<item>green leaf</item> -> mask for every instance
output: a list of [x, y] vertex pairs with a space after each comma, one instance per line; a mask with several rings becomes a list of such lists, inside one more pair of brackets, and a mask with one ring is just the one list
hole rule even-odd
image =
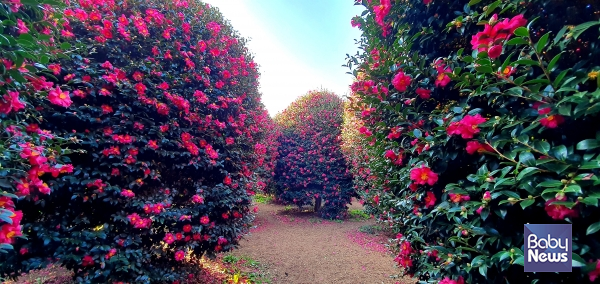
[[596, 25], [600, 25], [600, 21], [595, 21], [597, 22], [588, 22], [581, 24], [577, 26], [571, 30], [573, 37], [573, 39], [577, 39], [580, 35], [588, 29]]
[[535, 66], [539, 66], [539, 63], [536, 61], [528, 59], [521, 59], [514, 62], [512, 63], [520, 65]]
[[581, 141], [576, 145], [577, 150], [589, 150], [594, 149], [600, 147], [600, 143], [598, 143], [598, 141], [594, 139], [587, 139], [582, 141]]
[[470, 6], [472, 6], [477, 4], [482, 1], [480, 0], [470, 0], [468, 4]]
[[480, 274], [485, 277], [487, 277], [487, 266], [480, 266], [479, 269]]
[[70, 49], [72, 47], [70, 43], [66, 42], [64, 42], [60, 44], [60, 48], [64, 50]]
[[413, 133], [416, 138], [421, 138], [422, 136], [422, 132], [418, 129], [414, 129]]
[[527, 199], [523, 201], [520, 204], [523, 210], [524, 209], [528, 207], [533, 204], [534, 204], [535, 200], [533, 199]]
[[476, 67], [477, 72], [482, 73], [493, 73], [493, 69], [490, 66], [486, 65], [483, 65]]
[[527, 28], [523, 27], [518, 27], [514, 32], [514, 33], [516, 36], [525, 37], [529, 37], [529, 32]]
[[514, 264], [523, 266], [524, 264], [524, 256], [520, 256], [516, 258], [513, 263]]
[[572, 253], [572, 267], [582, 267], [586, 265], [586, 262], [582, 257], [575, 253]]
[[600, 230], [600, 222], [597, 222], [592, 224], [587, 228], [586, 232], [586, 235], [594, 234]]
[[519, 154], [519, 160], [521, 163], [531, 167], [536, 165], [536, 163], [535, 158], [533, 154], [529, 152], [524, 151]]
[[579, 168], [582, 169], [595, 169], [600, 168], [600, 161], [598, 160], [593, 160], [589, 161], [583, 162]]
[[517, 177], [517, 180], [520, 180], [531, 174], [535, 174], [534, 173], [539, 171], [539, 169], [535, 167], [530, 167], [526, 168], [519, 173]]
[[534, 148], [541, 152], [546, 153], [550, 150], [550, 145], [548, 142], [539, 140], [536, 140], [534, 143]]
[[543, 49], [547, 43], [550, 35], [550, 31], [549, 33], [547, 33], [541, 37], [536, 46], [536, 50], [538, 54], [542, 53]]
[[499, 0], [487, 6], [487, 8], [485, 12], [485, 15], [488, 16], [501, 4], [501, 1]]
[[559, 60], [562, 54], [562, 52], [558, 54], [550, 61], [550, 63], [548, 65], [547, 69], [550, 71], [552, 71], [553, 68]]
[[558, 180], [548, 180], [543, 182], [542, 182], [537, 185], [539, 187], [555, 187], [562, 186], [562, 182], [561, 182]]
[[517, 37], [510, 40], [505, 44], [510, 45], [524, 45], [530, 43], [527, 40], [521, 37]]
[[590, 206], [598, 207], [598, 198], [592, 197], [587, 197], [580, 201], [583, 203]]
[[558, 145], [560, 146], [555, 147], [552, 149], [556, 158], [560, 160], [564, 160], [567, 158], [568, 152], [566, 146], [562, 145]]

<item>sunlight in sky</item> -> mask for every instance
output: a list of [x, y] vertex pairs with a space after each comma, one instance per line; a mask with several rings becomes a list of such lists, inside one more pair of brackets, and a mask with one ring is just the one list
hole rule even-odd
[[350, 21], [353, 16], [361, 13], [363, 9], [354, 5], [352, 0], [315, 0], [293, 1], [261, 0], [205, 0], [205, 2], [217, 7], [243, 37], [249, 39], [248, 48], [254, 55], [261, 74], [260, 87], [263, 102], [272, 116], [284, 109], [298, 97], [313, 89], [326, 88], [341, 96], [348, 94], [353, 77], [346, 73], [350, 69], [340, 66], [345, 63], [345, 53], [354, 54], [358, 51], [353, 41], [361, 36], [359, 30], [351, 27]]

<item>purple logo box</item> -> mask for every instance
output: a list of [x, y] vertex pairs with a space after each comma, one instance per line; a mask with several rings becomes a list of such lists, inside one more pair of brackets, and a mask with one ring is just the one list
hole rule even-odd
[[572, 224], [525, 224], [524, 227], [524, 272], [572, 272]]

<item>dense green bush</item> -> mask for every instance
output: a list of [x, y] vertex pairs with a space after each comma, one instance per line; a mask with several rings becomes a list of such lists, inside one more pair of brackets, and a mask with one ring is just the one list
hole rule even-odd
[[[518, 1], [466, 0], [458, 1], [430, 0], [390, 1], [366, 0], [358, 3], [368, 8], [363, 14], [352, 19], [352, 25], [363, 30], [363, 37], [359, 43], [365, 52], [347, 60], [358, 80], [352, 85], [354, 101], [349, 107], [360, 120], [362, 138], [347, 142], [365, 148], [354, 160], [355, 172], [362, 171], [367, 175], [356, 177], [368, 183], [361, 188], [366, 200], [379, 206], [380, 219], [401, 234], [394, 241], [398, 264], [423, 283], [581, 283], [595, 280], [600, 273], [600, 261], [598, 192], [600, 161], [599, 89], [598, 3], [594, 1]], [[573, 273], [523, 273], [523, 225], [527, 223], [548, 224], [571, 223], [573, 227]]]
[[[343, 110], [343, 102], [340, 97], [328, 91], [312, 91], [299, 98], [282, 112], [276, 115], [275, 119], [281, 130], [279, 156], [275, 170], [276, 191], [278, 199], [287, 203], [299, 206], [310, 205], [315, 201], [315, 207], [323, 218], [336, 219], [344, 218], [347, 213], [347, 205], [353, 195], [353, 191], [350, 174], [340, 148], [341, 144], [341, 129]], [[323, 199], [323, 207], [319, 208]]]
[[[190, 257], [232, 249], [248, 228], [253, 216], [249, 208], [254, 191], [261, 188], [271, 173], [274, 159], [273, 126], [263, 131], [259, 124], [273, 125], [259, 99], [256, 66], [240, 38], [216, 9], [197, 1], [146, 1], [70, 1], [64, 13], [65, 22], [59, 25], [60, 36], [50, 40], [61, 41], [68, 57], [46, 66], [49, 85], [40, 85], [39, 95], [28, 98], [43, 119], [39, 127], [75, 143], [79, 152], [63, 158], [74, 167], [63, 168], [71, 175], [56, 176], [64, 169], [49, 170], [33, 167], [29, 173], [47, 184], [49, 196], [26, 196], [15, 204], [23, 213], [22, 227], [27, 239], [14, 242], [15, 251], [0, 256], [0, 273], [38, 268], [53, 258], [75, 271], [79, 282], [105, 282], [122, 281], [140, 283], [178, 280], [195, 271], [194, 265], [186, 262]], [[32, 181], [24, 180], [16, 183], [17, 195], [23, 195]]]
[[[70, 142], [45, 129], [40, 129], [39, 124], [43, 119], [39, 111], [49, 102], [47, 94], [39, 91], [53, 86], [44, 73], [47, 69], [45, 64], [64, 55], [59, 47], [66, 46], [57, 38], [58, 30], [55, 25], [59, 26], [64, 23], [59, 6], [40, 5], [34, 0], [23, 4], [18, 1], [0, 2], [0, 57], [2, 61], [0, 65], [0, 121], [2, 125], [0, 138], [0, 254], [13, 250], [12, 244], [17, 238], [22, 236], [23, 211], [15, 209], [16, 198], [36, 198], [40, 195], [51, 194], [47, 182], [72, 171], [73, 167], [61, 156], [73, 152], [64, 146]], [[39, 178], [39, 173], [49, 173], [43, 180]], [[53, 17], [53, 22], [48, 21]]]

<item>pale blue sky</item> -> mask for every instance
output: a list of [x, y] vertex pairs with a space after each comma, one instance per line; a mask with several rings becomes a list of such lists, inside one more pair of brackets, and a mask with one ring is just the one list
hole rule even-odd
[[204, 0], [208, 3], [219, 8], [223, 14], [243, 37], [250, 39], [248, 47], [255, 56], [261, 75], [260, 82], [263, 101], [272, 116], [282, 110], [299, 96], [310, 90], [322, 87], [331, 90], [341, 96], [348, 93], [349, 86], [352, 82], [352, 76], [344, 73], [349, 69], [340, 66], [345, 63], [345, 53], [355, 54], [357, 49], [354, 40], [360, 37], [359, 29], [351, 27], [350, 22], [352, 17], [361, 13], [365, 7], [353, 5], [353, 0]]

